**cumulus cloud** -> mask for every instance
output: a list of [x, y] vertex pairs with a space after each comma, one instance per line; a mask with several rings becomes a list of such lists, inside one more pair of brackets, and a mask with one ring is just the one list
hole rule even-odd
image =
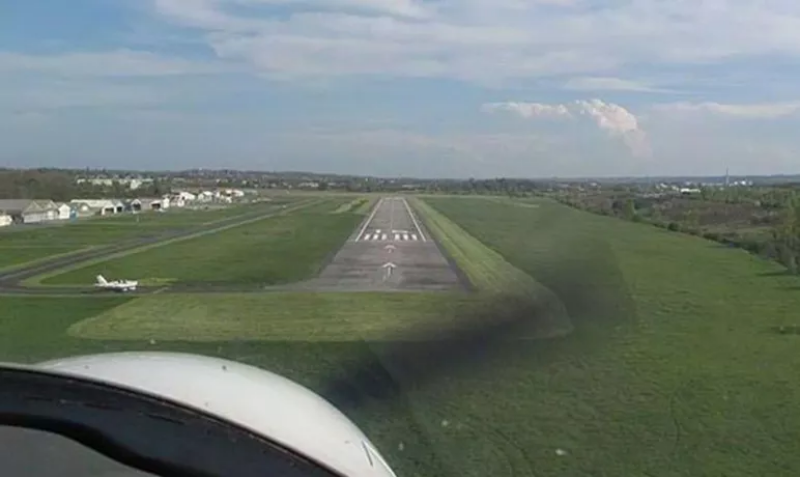
[[714, 102], [703, 102], [699, 103], [681, 102], [655, 105], [653, 109], [658, 112], [669, 113], [705, 113], [732, 118], [745, 119], [775, 119], [794, 115], [800, 111], [800, 101], [794, 101], [792, 102], [758, 103], [742, 104], [726, 104]]
[[717, 0], [705, 3], [692, 0], [611, 2], [598, 9], [592, 2], [567, 0], [329, 0], [152, 0], [158, 17], [181, 26], [198, 29], [218, 56], [245, 62], [269, 76], [282, 77], [378, 74], [405, 77], [444, 77], [483, 83], [561, 75], [588, 76], [574, 81], [571, 86], [580, 89], [646, 90], [640, 85], [610, 78], [608, 73], [623, 67], [658, 64], [682, 65], [726, 61], [732, 58], [774, 55], [796, 58], [800, 55], [800, 3], [790, 0]]
[[621, 138], [634, 156], [649, 158], [652, 154], [649, 140], [645, 131], [640, 127], [638, 119], [635, 115], [620, 105], [612, 103], [607, 103], [599, 99], [577, 100], [571, 103], [559, 104], [551, 104], [516, 102], [485, 103], [481, 109], [485, 112], [503, 111], [518, 115], [523, 118], [546, 117], [559, 117], [574, 118], [578, 116], [590, 117], [597, 126], [611, 136]]

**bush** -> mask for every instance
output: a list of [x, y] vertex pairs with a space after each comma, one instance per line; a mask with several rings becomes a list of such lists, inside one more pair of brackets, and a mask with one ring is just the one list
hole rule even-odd
[[676, 232], [680, 231], [680, 227], [678, 223], [674, 222], [670, 222], [667, 227], [668, 230], [671, 231]]

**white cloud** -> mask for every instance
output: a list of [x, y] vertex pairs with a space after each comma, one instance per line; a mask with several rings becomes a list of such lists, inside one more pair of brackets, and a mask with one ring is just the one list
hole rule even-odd
[[724, 61], [737, 56], [775, 55], [796, 58], [800, 55], [800, 4], [792, 0], [715, 0], [710, 2], [634, 0], [606, 3], [602, 7], [578, 0], [439, 0], [435, 2], [410, 0], [153, 0], [158, 14], [169, 21], [205, 32], [208, 44], [222, 57], [246, 62], [266, 75], [282, 77], [378, 74], [405, 77], [447, 77], [482, 83], [492, 83], [557, 75], [586, 75], [571, 82], [572, 88], [651, 91], [647, 86], [616, 79], [607, 74], [624, 66], [663, 64], [683, 64]]
[[775, 119], [794, 115], [800, 111], [800, 101], [792, 102], [758, 103], [744, 104], [725, 104], [714, 102], [691, 103], [687, 102], [670, 103], [656, 105], [652, 108], [657, 112], [668, 113], [707, 113], [726, 117], [742, 119]]
[[590, 117], [599, 128], [612, 136], [620, 137], [634, 156], [648, 158], [652, 156], [652, 152], [647, 134], [640, 126], [637, 117], [632, 113], [620, 105], [604, 102], [598, 98], [589, 100], [577, 100], [571, 103], [559, 104], [551, 104], [516, 102], [487, 103], [482, 106], [482, 111], [487, 112], [505, 111], [515, 114], [523, 118], [546, 117], [562, 117], [573, 118], [577, 115]]
[[483, 112], [491, 113], [500, 111], [515, 113], [524, 118], [545, 117], [555, 118], [556, 117], [570, 117], [571, 115], [566, 105], [559, 104], [555, 105], [551, 105], [539, 103], [509, 102], [500, 102], [496, 103], [490, 103], [484, 104], [481, 108]]
[[64, 77], [149, 77], [206, 74], [224, 71], [225, 67], [218, 64], [211, 64], [172, 57], [168, 57], [150, 52], [123, 49], [107, 52], [76, 52], [53, 55], [34, 55], [0, 51], [0, 74], [19, 73], [33, 73]]
[[578, 78], [572, 78], [566, 81], [564, 85], [565, 89], [577, 91], [622, 91], [641, 92], [656, 93], [671, 92], [668, 90], [654, 87], [642, 82], [612, 77], [582, 77]]

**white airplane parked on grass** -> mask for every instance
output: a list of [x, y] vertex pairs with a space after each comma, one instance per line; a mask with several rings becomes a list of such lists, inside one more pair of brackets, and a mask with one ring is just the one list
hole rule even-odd
[[139, 281], [123, 280], [107, 281], [101, 274], [96, 277], [96, 282], [95, 286], [99, 288], [120, 292], [135, 291]]

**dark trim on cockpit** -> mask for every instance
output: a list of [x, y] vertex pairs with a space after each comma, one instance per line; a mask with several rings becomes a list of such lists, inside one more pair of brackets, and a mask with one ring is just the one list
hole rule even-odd
[[130, 467], [161, 476], [190, 477], [247, 477], [251, 476], [322, 477], [342, 477], [338, 473], [293, 451], [248, 430], [193, 408], [186, 407], [174, 402], [99, 381], [23, 368], [0, 368], [0, 425], [30, 428], [64, 436]]

